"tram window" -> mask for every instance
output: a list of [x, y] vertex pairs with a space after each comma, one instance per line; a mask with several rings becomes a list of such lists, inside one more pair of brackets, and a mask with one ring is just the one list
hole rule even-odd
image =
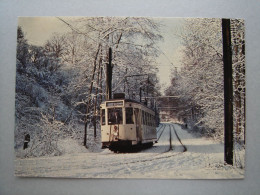
[[144, 121], [145, 123], [144, 111], [142, 111], [142, 122], [143, 126], [145, 124]]
[[143, 122], [145, 126], [146, 124], [146, 112], [144, 110], [144, 119], [143, 117], [144, 122]]
[[145, 125], [148, 125], [148, 113], [145, 112]]
[[133, 108], [128, 108], [124, 109], [126, 110], [126, 124], [134, 124], [133, 117]]
[[144, 111], [143, 120], [143, 124], [145, 125], [146, 124], [145, 117], [145, 113]]
[[149, 126], [149, 113], [146, 113], [146, 125]]
[[106, 124], [105, 117], [105, 109], [102, 109], [101, 113], [101, 117], [102, 125], [105, 125]]
[[108, 111], [108, 123], [109, 125], [114, 124], [122, 124], [123, 120], [122, 119], [122, 108], [109, 108]]
[[149, 113], [147, 113], [147, 124], [149, 127], [150, 123], [149, 125], [150, 122]]

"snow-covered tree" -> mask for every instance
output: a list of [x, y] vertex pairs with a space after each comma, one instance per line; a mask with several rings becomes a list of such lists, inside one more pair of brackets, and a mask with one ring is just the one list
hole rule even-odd
[[183, 49], [183, 53], [184, 53], [182, 62], [183, 66], [182, 70], [178, 72], [178, 76], [172, 80], [173, 84], [167, 91], [173, 95], [178, 95], [180, 98], [176, 101], [180, 102], [181, 107], [179, 113], [186, 122], [193, 126], [199, 127], [202, 130], [208, 134], [223, 137], [224, 117], [223, 75], [222, 48], [221, 19], [186, 19], [186, 23], [178, 36], [182, 39]]
[[[84, 56], [81, 61], [74, 64], [74, 70], [79, 70], [76, 77], [71, 83], [70, 91], [77, 95], [74, 103], [82, 115], [95, 116], [98, 111], [97, 107], [104, 98], [105, 94], [105, 77], [106, 65], [108, 62], [108, 52], [110, 47], [112, 51], [113, 77], [112, 89], [113, 93], [120, 92], [127, 92], [128, 97], [133, 97], [133, 94], [137, 94], [138, 99], [140, 89], [136, 87], [136, 84], [148, 87], [145, 81], [147, 81], [147, 76], [136, 78], [129, 78], [133, 75], [140, 74], [147, 74], [155, 75], [156, 70], [152, 66], [155, 62], [157, 51], [154, 46], [161, 38], [157, 24], [153, 20], [145, 18], [131, 18], [127, 17], [123, 18], [103, 17], [95, 17], [93, 18], [79, 18], [75, 19], [59, 18], [73, 30], [73, 40], [82, 40], [81, 51], [84, 51]], [[150, 76], [150, 83], [154, 82], [154, 86], [157, 81], [156, 76]], [[86, 110], [84, 114], [84, 107], [86, 107]]]
[[234, 101], [233, 107], [234, 119], [234, 127], [235, 137], [239, 140], [244, 140], [245, 126], [245, 31], [244, 22], [243, 20], [233, 19], [235, 20], [231, 20], [231, 29], [232, 45], [233, 53], [232, 60], [233, 66], [232, 64], [233, 70], [233, 93], [234, 97], [233, 101]]
[[[129, 91], [128, 96], [132, 98], [134, 93], [138, 96], [140, 91], [137, 85], [141, 85], [144, 90], [149, 91], [149, 96], [154, 95], [158, 90], [157, 84], [156, 71], [153, 67], [157, 51], [153, 46], [161, 39], [157, 25], [151, 19], [143, 18], [100, 18], [59, 18], [73, 30], [71, 32], [63, 34], [55, 34], [41, 47], [28, 44], [23, 33], [21, 28], [18, 28], [17, 51], [16, 103], [16, 123], [15, 138], [16, 149], [21, 148], [24, 140], [24, 135], [29, 133], [31, 137], [31, 144], [28, 150], [22, 152], [22, 156], [34, 156], [40, 151], [39, 155], [47, 155], [60, 154], [56, 146], [57, 141], [64, 136], [74, 137], [76, 139], [80, 138], [82, 142], [84, 128], [79, 130], [83, 123], [92, 122], [96, 128], [98, 121], [99, 104], [104, 100], [105, 94], [105, 89], [106, 65], [108, 62], [108, 49], [112, 47], [113, 79], [112, 87], [113, 93], [120, 92]], [[135, 78], [131, 76], [143, 73], [145, 75]]]
[[233, 87], [233, 124], [234, 146], [234, 164], [239, 167], [243, 169], [245, 162], [244, 163], [245, 149], [245, 31], [244, 20], [238, 19], [231, 19], [231, 32], [232, 56], [232, 65]]
[[[62, 96], [64, 94], [67, 83], [67, 73], [61, 70], [61, 66], [60, 59], [57, 58], [53, 52], [48, 52], [41, 47], [28, 44], [24, 36], [21, 28], [18, 28], [17, 47], [17, 57], [16, 92], [16, 118], [15, 141], [16, 149], [19, 149], [23, 143], [25, 134], [29, 134], [31, 138], [31, 141], [37, 145], [43, 133], [46, 129], [43, 129], [44, 126], [39, 125], [43, 119], [43, 116], [52, 114], [54, 123], [62, 122], [67, 119], [68, 108], [63, 101]], [[45, 154], [49, 154], [46, 150]], [[25, 156], [30, 154], [27, 153]], [[32, 148], [27, 149], [31, 150]]]
[[[215, 136], [223, 140], [224, 134], [224, 87], [222, 52], [222, 42], [221, 19], [187, 19], [184, 28], [177, 35], [182, 39], [183, 49], [183, 56], [182, 63], [183, 67], [172, 79], [172, 85], [165, 91], [169, 95], [175, 95], [179, 97], [174, 102], [177, 107], [178, 116], [184, 120], [184, 122], [190, 124], [193, 129], [197, 129], [211, 136]], [[245, 106], [245, 54], [244, 25], [243, 20], [231, 20], [231, 31], [233, 58], [233, 79], [234, 101], [234, 121], [235, 137], [243, 140], [244, 136]]]

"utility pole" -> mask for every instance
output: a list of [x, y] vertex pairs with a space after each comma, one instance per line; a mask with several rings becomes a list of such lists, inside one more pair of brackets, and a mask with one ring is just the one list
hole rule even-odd
[[108, 61], [106, 68], [106, 100], [110, 100], [112, 97], [112, 92], [111, 94], [112, 90], [111, 92], [112, 88], [112, 67], [113, 69], [112, 64], [112, 50], [113, 49], [109, 48], [109, 52]]
[[139, 92], [139, 94], [140, 100], [138, 101], [142, 102], [142, 88], [140, 86]]
[[225, 162], [228, 164], [233, 165], [233, 103], [233, 95], [232, 74], [232, 58], [231, 41], [230, 20], [231, 19], [222, 19], [222, 24], [223, 46], [223, 51], [224, 73], [224, 104], [225, 130], [224, 134], [225, 138], [225, 146], [224, 150], [225, 154]]
[[[99, 83], [103, 81], [101, 81], [102, 77], [100, 77], [101, 68], [102, 59], [102, 57], [99, 61], [98, 69], [97, 82], [96, 92], [95, 96], [94, 107], [93, 124], [94, 128], [94, 138], [96, 138], [97, 133], [96, 128], [97, 124], [96, 126], [97, 112], [97, 107], [99, 87]], [[102, 54], [102, 51], [101, 52]]]

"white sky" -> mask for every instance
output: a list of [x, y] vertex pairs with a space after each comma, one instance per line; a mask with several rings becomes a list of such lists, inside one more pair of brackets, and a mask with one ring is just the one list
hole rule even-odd
[[[159, 76], [161, 87], [162, 85], [162, 92], [170, 83], [171, 68], [175, 67], [180, 67], [179, 59], [181, 55], [180, 49], [181, 45], [178, 38], [174, 35], [181, 26], [183, 22], [183, 18], [155, 18], [161, 25], [162, 23], [161, 33], [165, 41], [159, 43], [158, 48], [163, 52], [157, 60], [159, 67], [158, 78]], [[20, 25], [25, 33], [26, 38], [30, 44], [38, 45], [38, 46], [42, 45], [50, 38], [53, 33], [63, 33], [71, 30], [69, 27], [55, 17], [20, 17], [18, 21], [18, 25]]]
[[180, 18], [158, 18], [159, 23], [163, 25], [162, 30], [161, 28], [161, 33], [164, 39], [164, 41], [159, 43], [159, 47], [163, 54], [161, 54], [157, 60], [157, 61], [159, 65], [159, 70], [158, 75], [160, 79], [160, 83], [162, 86], [162, 91], [169, 86], [172, 72], [172, 69], [176, 69], [174, 68], [176, 67], [178, 71], [180, 67], [181, 66], [179, 60], [181, 56], [181, 44], [179, 38], [175, 35], [177, 32], [181, 27], [184, 19]]
[[51, 37], [53, 33], [63, 33], [71, 30], [67, 26], [55, 17], [19, 17], [18, 21], [18, 25], [20, 25], [25, 33], [26, 38], [30, 44], [35, 44], [33, 45], [41, 46]]

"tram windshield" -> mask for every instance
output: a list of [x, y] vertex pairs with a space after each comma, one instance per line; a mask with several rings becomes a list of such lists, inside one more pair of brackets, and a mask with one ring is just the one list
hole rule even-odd
[[116, 124], [121, 124], [123, 123], [122, 112], [122, 108], [109, 108], [108, 111], [108, 123], [109, 125]]

